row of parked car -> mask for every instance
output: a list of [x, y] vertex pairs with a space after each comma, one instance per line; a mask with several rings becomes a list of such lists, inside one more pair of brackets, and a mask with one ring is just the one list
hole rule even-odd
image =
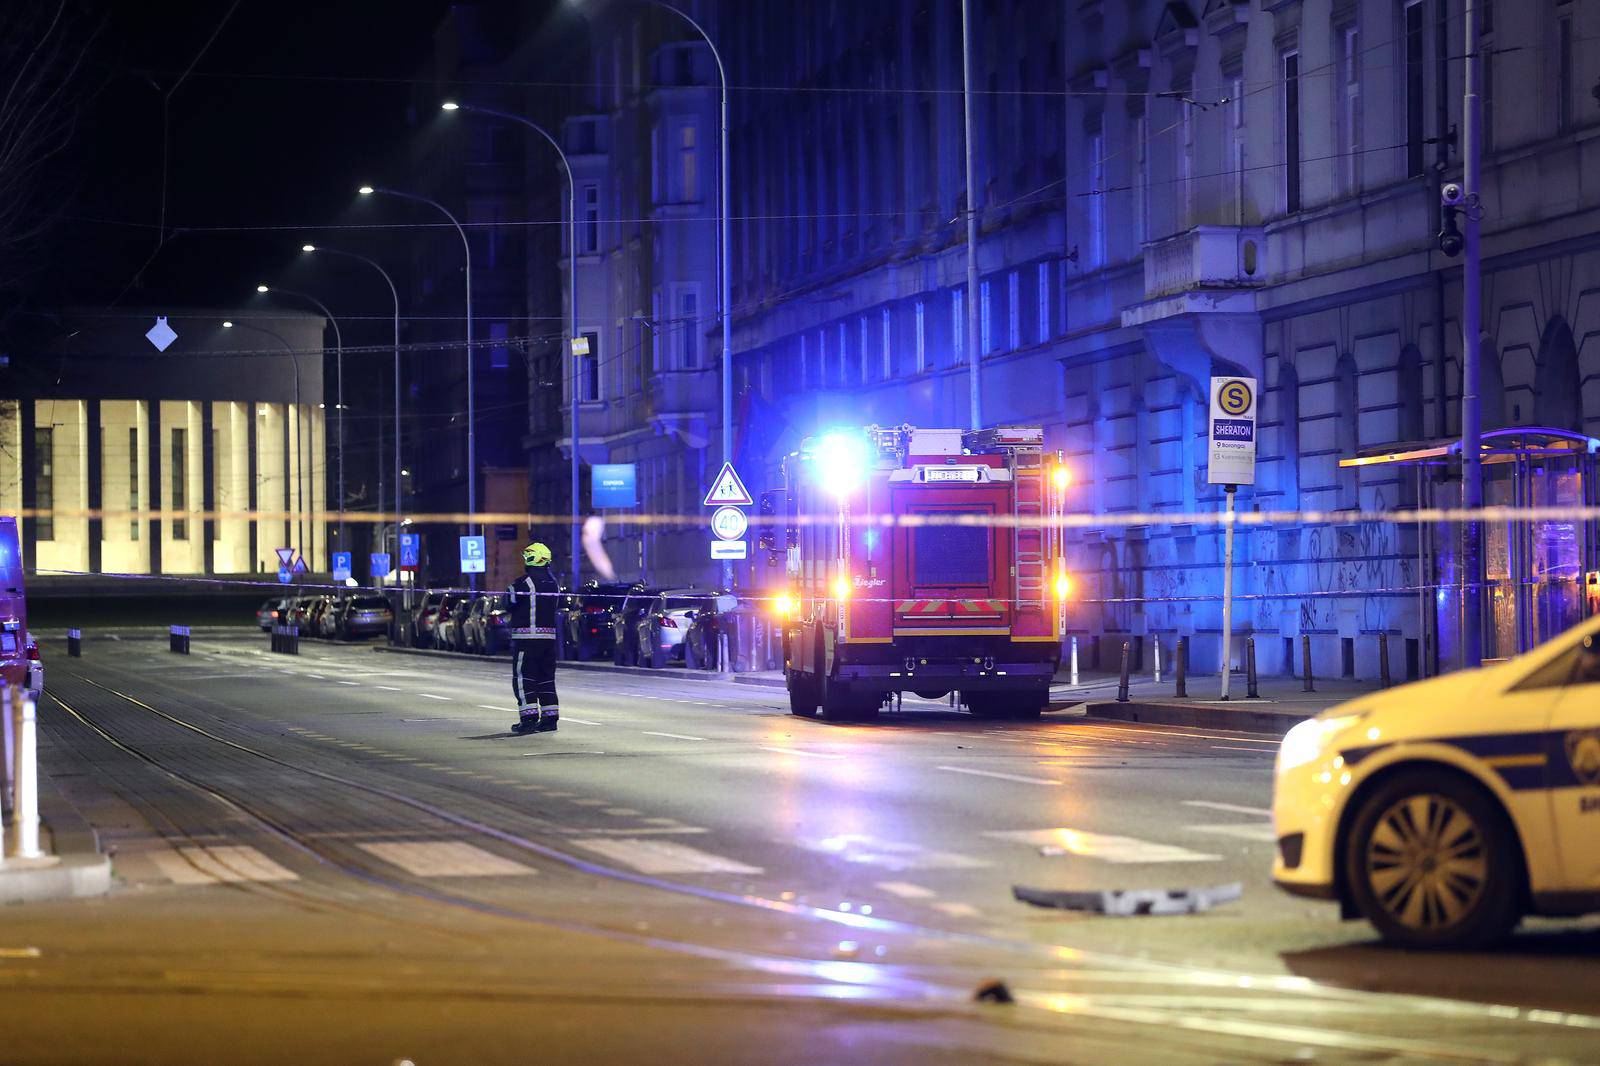
[[[719, 639], [737, 602], [736, 597], [693, 588], [657, 588], [636, 584], [603, 584], [591, 581], [576, 593], [563, 594], [557, 615], [564, 658], [582, 661], [610, 658], [615, 664], [660, 667], [676, 664], [707, 669], [717, 666]], [[400, 638], [413, 647], [492, 655], [510, 647], [509, 611], [501, 594], [436, 591], [424, 593], [413, 610], [401, 614]], [[389, 633], [396, 617], [387, 597], [371, 592], [277, 598], [266, 601], [256, 612], [262, 630], [277, 624], [297, 625], [303, 634], [346, 640]]]
[[330, 639], [349, 640], [388, 633], [393, 621], [393, 611], [384, 595], [373, 593], [340, 593], [268, 599], [257, 610], [257, 623], [265, 631], [276, 625], [297, 625], [301, 633]]
[[636, 584], [603, 584], [593, 581], [564, 598], [561, 614], [564, 657], [581, 661], [609, 658], [617, 665], [641, 665], [653, 668], [679, 663], [691, 669], [716, 667], [719, 639], [727, 625], [726, 615], [738, 605], [735, 596], [693, 588], [657, 588]]

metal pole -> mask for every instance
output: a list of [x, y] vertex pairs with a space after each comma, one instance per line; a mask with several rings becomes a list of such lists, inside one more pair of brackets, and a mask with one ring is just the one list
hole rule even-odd
[[1076, 687], [1079, 683], [1079, 669], [1078, 638], [1074, 635], [1070, 641], [1070, 684]]
[[969, 0], [962, 0], [963, 96], [964, 120], [966, 206], [966, 253], [967, 305], [966, 339], [969, 375], [970, 429], [982, 429], [981, 362], [979, 321], [980, 309], [977, 252], [978, 222], [976, 206], [974, 124], [972, 91], [972, 56], [971, 52]]
[[1232, 602], [1235, 498], [1237, 485], [1224, 485], [1226, 504], [1224, 531], [1224, 558], [1222, 626], [1221, 699], [1225, 701], [1230, 699], [1232, 622]]
[[[333, 328], [336, 340], [336, 371], [338, 378], [336, 391], [338, 450], [337, 463], [337, 480], [340, 550], [345, 550], [346, 537], [344, 507], [344, 458], [342, 383], [342, 333], [337, 319], [322, 301], [307, 293], [273, 287], [270, 291], [304, 300], [314, 305], [326, 317]], [[305, 546], [301, 545], [301, 556], [305, 557]], [[299, 438], [297, 417], [297, 443]]]
[[[1479, 207], [1480, 167], [1480, 111], [1478, 89], [1479, 68], [1477, 28], [1477, 0], [1464, 0], [1465, 59], [1463, 124], [1464, 187], [1463, 220], [1464, 252], [1462, 320], [1463, 358], [1461, 437], [1462, 480], [1461, 507], [1470, 511], [1483, 507], [1481, 448], [1480, 368], [1481, 274]], [[1462, 641], [1463, 665], [1469, 668], [1482, 665], [1481, 523], [1475, 519], [1462, 523]]]

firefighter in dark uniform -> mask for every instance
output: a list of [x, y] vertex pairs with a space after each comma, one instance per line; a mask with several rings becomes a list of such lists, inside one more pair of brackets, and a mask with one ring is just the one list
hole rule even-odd
[[556, 619], [560, 588], [550, 569], [551, 550], [542, 543], [532, 543], [523, 550], [525, 574], [510, 585], [508, 590], [513, 658], [513, 686], [520, 718], [511, 731], [517, 734], [553, 731], [558, 727], [559, 707], [555, 683], [556, 655]]

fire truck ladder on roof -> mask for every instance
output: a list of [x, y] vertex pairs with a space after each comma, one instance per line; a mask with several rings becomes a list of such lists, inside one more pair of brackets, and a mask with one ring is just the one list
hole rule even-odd
[[1016, 611], [1043, 611], [1047, 603], [1047, 565], [1045, 535], [1045, 491], [1042, 449], [1035, 447], [1018, 447], [1007, 451], [1015, 493], [1015, 524], [1013, 528], [1014, 599]]

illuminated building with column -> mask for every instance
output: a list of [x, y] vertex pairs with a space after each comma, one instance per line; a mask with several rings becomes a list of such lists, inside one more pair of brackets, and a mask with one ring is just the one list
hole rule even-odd
[[[20, 514], [25, 566], [48, 581], [91, 575], [234, 575], [276, 573], [279, 547], [295, 547], [313, 572], [327, 572], [327, 457], [323, 387], [324, 318], [301, 313], [151, 312], [119, 309], [63, 316], [8, 337], [7, 361], [0, 369], [0, 513]], [[161, 322], [175, 334], [163, 349]]]

